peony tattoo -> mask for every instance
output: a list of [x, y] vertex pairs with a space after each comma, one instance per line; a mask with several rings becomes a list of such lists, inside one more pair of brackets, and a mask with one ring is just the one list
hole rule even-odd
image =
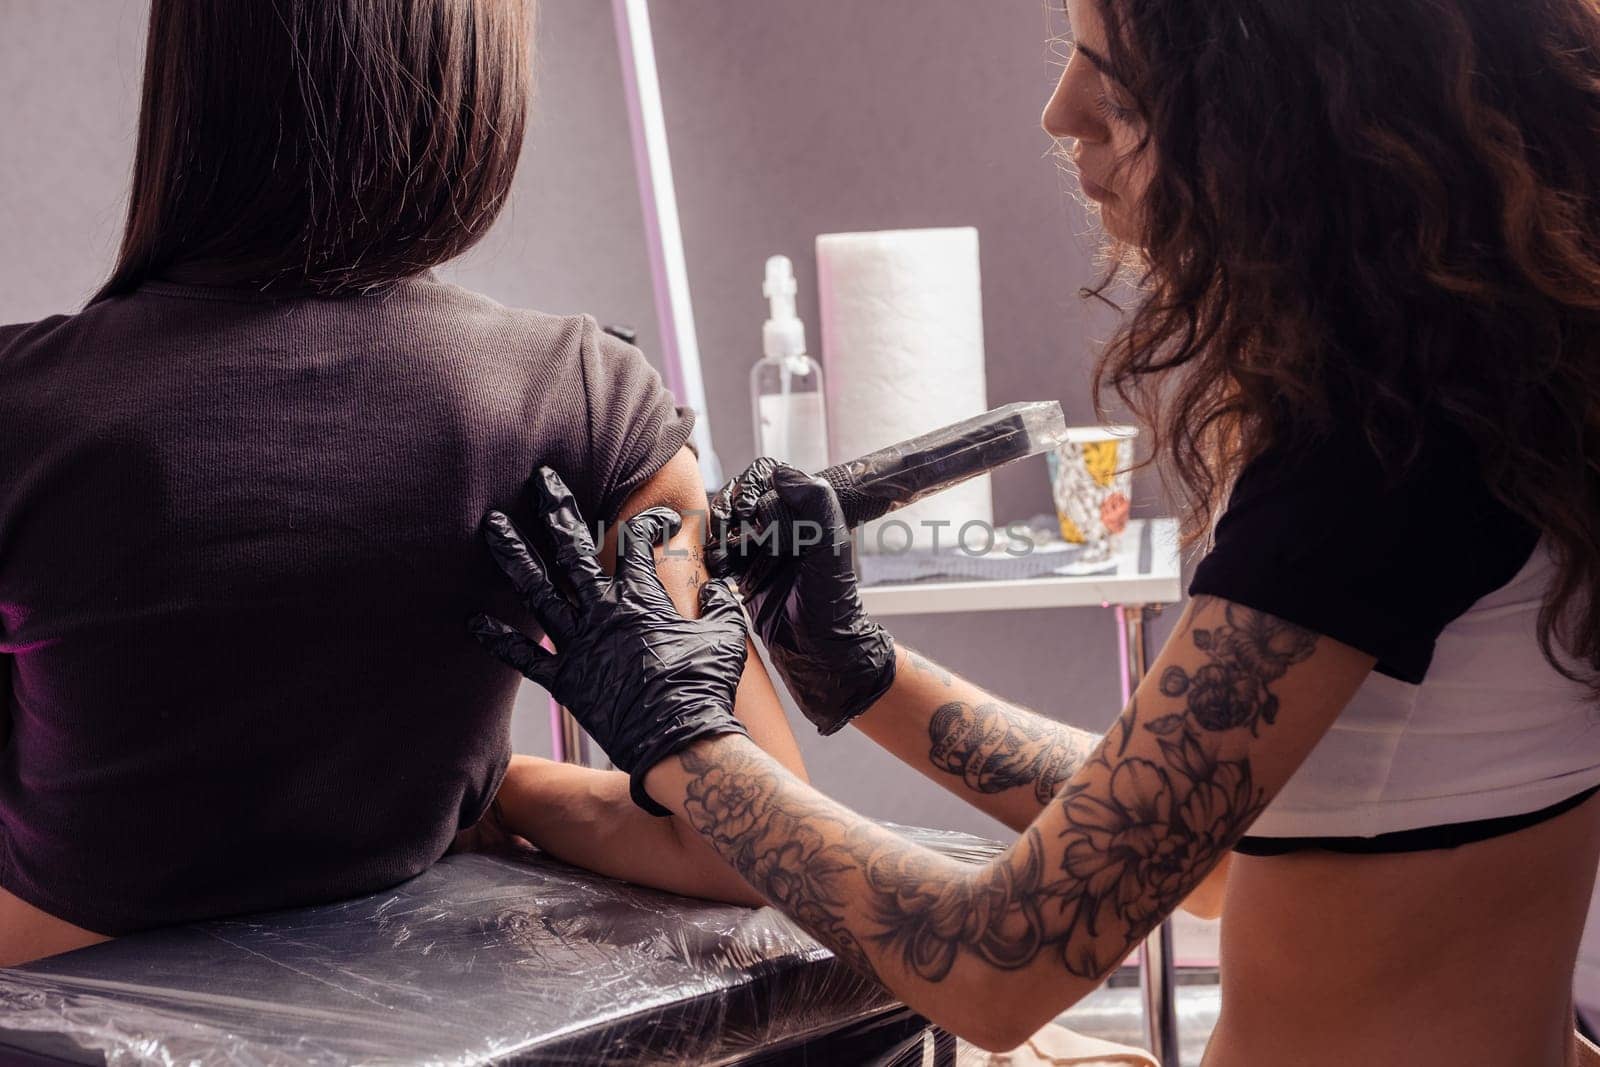
[[1214, 733], [1247, 729], [1253, 737], [1275, 723], [1279, 708], [1273, 685], [1316, 651], [1317, 635], [1236, 604], [1224, 603], [1219, 624], [1187, 632], [1206, 662], [1190, 671], [1173, 666], [1158, 681], [1159, 694], [1179, 705], [1152, 718], [1133, 700], [1090, 755], [1076, 741], [1000, 704], [943, 703], [930, 714], [931, 761], [981, 793], [1028, 786], [1052, 797], [1045, 818], [1029, 827], [1004, 857], [983, 866], [959, 864], [914, 846], [796, 783], [768, 757], [738, 739], [715, 738], [677, 756], [688, 775], [686, 813], [690, 822], [753, 886], [851, 965], [873, 975], [887, 962], [928, 982], [942, 982], [963, 959], [1008, 972], [1050, 960], [1073, 975], [1098, 981], [1187, 897], [1260, 814], [1268, 800], [1247, 758], [1221, 759]]
[[[1256, 735], [1261, 724], [1273, 725], [1278, 709], [1278, 699], [1268, 688], [1294, 665], [1306, 660], [1315, 649], [1317, 635], [1276, 618], [1232, 603], [1225, 604], [1224, 624], [1210, 629], [1195, 629], [1190, 633], [1196, 647], [1210, 654], [1211, 662], [1190, 674], [1175, 665], [1164, 673], [1159, 684], [1164, 697], [1186, 697], [1188, 710], [1206, 730], [1217, 731], [1246, 726]], [[1183, 716], [1174, 714], [1151, 724], [1152, 731], [1177, 730]]]

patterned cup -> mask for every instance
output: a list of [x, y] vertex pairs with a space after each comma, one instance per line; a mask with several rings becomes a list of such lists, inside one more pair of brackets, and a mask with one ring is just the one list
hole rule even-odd
[[1063, 538], [1069, 543], [1085, 545], [1078, 561], [1083, 564], [1103, 563], [1116, 553], [1120, 535], [1127, 526], [1131, 504], [1131, 473], [1137, 428], [1126, 426], [1071, 427], [1067, 440], [1048, 457], [1055, 504]]

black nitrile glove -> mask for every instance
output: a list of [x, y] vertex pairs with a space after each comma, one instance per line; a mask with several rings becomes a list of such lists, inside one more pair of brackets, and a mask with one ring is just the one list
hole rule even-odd
[[894, 682], [896, 662], [892, 637], [869, 618], [858, 596], [849, 528], [833, 488], [825, 481], [771, 459], [760, 459], [720, 490], [710, 506], [713, 529], [720, 525], [735, 530], [752, 519], [755, 504], [768, 489], [776, 491], [793, 521], [740, 551], [713, 551], [708, 559], [716, 573], [737, 578], [757, 632], [768, 647], [773, 663], [808, 719], [825, 735], [836, 732], [882, 697]]
[[540, 685], [571, 712], [618, 769], [630, 773], [633, 801], [654, 815], [670, 814], [643, 791], [644, 774], [661, 760], [703, 737], [748, 731], [732, 714], [734, 695], [745, 663], [747, 627], [737, 596], [725, 582], [711, 580], [700, 590], [701, 619], [689, 620], [680, 615], [657, 577], [652, 547], [665, 542], [679, 529], [680, 517], [666, 508], [650, 509], [627, 521], [620, 534], [615, 577], [607, 577], [599, 566], [595, 547], [570, 491], [553, 471], [541, 467], [533, 477], [537, 506], [554, 548], [556, 571], [574, 590], [571, 599], [556, 589], [547, 570], [505, 515], [491, 511], [485, 520], [485, 534], [493, 555], [559, 650], [552, 654], [505, 622], [482, 614], [469, 621], [470, 632], [494, 655]]

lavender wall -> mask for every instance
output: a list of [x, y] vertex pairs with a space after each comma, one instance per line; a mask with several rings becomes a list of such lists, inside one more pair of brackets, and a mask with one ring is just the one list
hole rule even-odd
[[[653, 4], [653, 24], [716, 445], [730, 471], [753, 456], [745, 376], [759, 353], [762, 263], [775, 251], [791, 255], [802, 284], [801, 311], [817, 340], [813, 239], [820, 232], [973, 224], [980, 230], [990, 403], [1059, 398], [1072, 421], [1095, 421], [1087, 384], [1092, 336], [1105, 334], [1110, 323], [1076, 295], [1096, 272], [1089, 221], [1053, 162], [1037, 118], [1059, 71], [1048, 46], [1047, 6], [1036, 0], [811, 0], [803, 4], [670, 0]], [[1004, 696], [1087, 726], [1104, 726], [1118, 708], [1115, 634], [1109, 611], [1089, 610], [892, 619], [895, 635]], [[800, 723], [809, 762], [817, 784], [873, 814], [904, 821], [998, 833], [997, 825], [936, 790], [849, 732], [823, 742]], [[1042, 460], [1003, 472], [995, 479], [996, 519], [1009, 519], [1051, 509]], [[1148, 509], [1153, 486], [1141, 479], [1136, 494]]]
[[24, 321], [76, 309], [105, 278], [117, 247], [130, 172], [146, 14], [143, 0], [0, 0], [0, 254], [0, 322]]
[[[1088, 222], [1050, 160], [1036, 118], [1056, 73], [1047, 55], [1045, 6], [1038, 0], [809, 0], [804, 4], [731, 0], [655, 0], [654, 25], [717, 450], [730, 471], [751, 457], [746, 375], [759, 350], [761, 263], [774, 251], [793, 256], [803, 284], [802, 309], [816, 338], [812, 243], [817, 232], [974, 224], [982, 234], [990, 402], [1059, 398], [1075, 422], [1093, 419], [1086, 386], [1090, 339], [1109, 327], [1074, 295], [1094, 275]], [[130, 161], [146, 3], [142, 0], [0, 0], [0, 321], [26, 320], [76, 308], [104, 275], [114, 250]], [[537, 112], [512, 202], [487, 241], [445, 273], [506, 302], [636, 324], [648, 353], [656, 337], [609, 5], [602, 0], [542, 0]], [[895, 634], [1001, 694], [1086, 725], [1108, 722], [1117, 705], [1114, 632], [1108, 611], [1085, 610], [894, 620]], [[849, 734], [822, 743], [799, 723], [816, 782], [869, 814], [995, 833], [998, 828]], [[1017, 517], [1050, 507], [1041, 462], [996, 478], [997, 518]], [[543, 702], [531, 688], [516, 730], [519, 747], [544, 751]], [[1153, 507], [1142, 481], [1139, 504]]]

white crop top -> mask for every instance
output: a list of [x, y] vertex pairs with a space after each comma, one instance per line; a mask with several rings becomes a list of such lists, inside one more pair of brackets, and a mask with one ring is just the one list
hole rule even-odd
[[1563, 677], [1545, 658], [1537, 641], [1537, 619], [1555, 564], [1537, 529], [1493, 498], [1483, 483], [1471, 446], [1450, 431], [1435, 429], [1417, 463], [1396, 483], [1385, 483], [1373, 454], [1353, 433], [1260, 457], [1243, 470], [1215, 531], [1213, 548], [1197, 567], [1190, 594], [1221, 596], [1376, 655], [1378, 664], [1330, 729], [1250, 830], [1242, 851], [1283, 851], [1287, 841], [1252, 847], [1261, 839], [1365, 839], [1399, 834], [1398, 850], [1441, 846], [1427, 835], [1405, 832], [1508, 822], [1477, 837], [1518, 828], [1516, 818], [1564, 804], [1600, 784], [1600, 710], [1582, 684]]
[[1581, 686], [1559, 674], [1544, 657], [1536, 638], [1536, 620], [1554, 564], [1542, 542], [1510, 583], [1486, 595], [1441, 631], [1426, 675], [1418, 685], [1375, 672], [1369, 676], [1324, 737], [1249, 831], [1255, 837], [1368, 837], [1412, 829], [1522, 815], [1551, 807], [1600, 783], [1600, 709]]

